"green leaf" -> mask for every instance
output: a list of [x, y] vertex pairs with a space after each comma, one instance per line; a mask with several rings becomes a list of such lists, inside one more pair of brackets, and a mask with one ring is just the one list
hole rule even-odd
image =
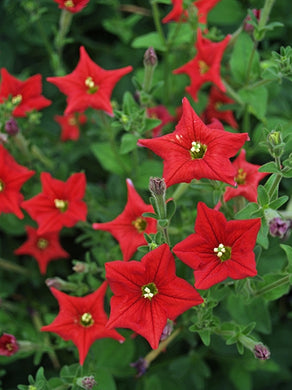
[[143, 132], [145, 132], [151, 130], [161, 124], [162, 122], [161, 120], [153, 118], [146, 118], [145, 121], [145, 126]]
[[210, 329], [206, 329], [198, 331], [198, 333], [202, 341], [205, 346], [209, 346], [211, 341], [211, 333]]
[[125, 175], [126, 171], [130, 171], [130, 167], [131, 165], [130, 160], [128, 156], [120, 156], [122, 155], [117, 156], [110, 145], [104, 141], [91, 145], [91, 149], [101, 165], [105, 170], [112, 172], [119, 175]]
[[261, 223], [261, 227], [258, 234], [257, 239], [257, 243], [261, 245], [264, 249], [268, 249], [269, 245], [268, 232], [269, 234], [269, 226], [268, 226], [266, 221], [265, 218], [262, 218]]
[[157, 219], [157, 215], [153, 213], [147, 212], [145, 213], [144, 214], [143, 212], [142, 217], [151, 218]]
[[276, 173], [280, 173], [281, 172], [278, 168], [275, 162], [269, 162], [261, 166], [258, 170], [260, 172]]
[[150, 160], [148, 159], [139, 164], [137, 168], [137, 175], [135, 181], [135, 187], [138, 188], [144, 189], [148, 188], [149, 184], [149, 178], [152, 177], [162, 177], [162, 166], [163, 168], [161, 161], [154, 160]]
[[229, 377], [234, 386], [234, 390], [252, 390], [252, 385], [251, 374], [246, 370], [244, 366], [237, 364], [233, 364], [229, 373]]
[[258, 187], [257, 193], [258, 191], [258, 195], [257, 199], [259, 204], [264, 207], [265, 206], [269, 204], [269, 197], [268, 193], [265, 188], [264, 186], [260, 185]]
[[137, 147], [137, 142], [139, 138], [138, 136], [131, 134], [124, 134], [121, 139], [120, 153], [123, 154], [125, 154], [133, 150]]
[[259, 88], [249, 89], [241, 89], [238, 93], [241, 98], [248, 106], [249, 112], [253, 114], [255, 116], [260, 120], [266, 119], [265, 118], [266, 113], [268, 98], [268, 93], [266, 88], [264, 87], [257, 87]]
[[245, 207], [235, 214], [235, 219], [249, 219], [252, 213], [258, 211], [259, 207], [257, 203], [251, 202], [253, 203], [248, 203]]
[[167, 227], [169, 223], [168, 219], [159, 219], [158, 221], [158, 225], [163, 228]]
[[[276, 174], [274, 174], [270, 176], [264, 186], [267, 192], [270, 193], [271, 190], [274, 185], [274, 183], [278, 181], [278, 175]], [[272, 200], [277, 199], [278, 195], [279, 182], [278, 182], [274, 192], [274, 194], [271, 199]]]
[[289, 279], [288, 274], [284, 273], [280, 273], [276, 274], [268, 274], [263, 276], [263, 281], [258, 283], [256, 294], [256, 296], [260, 296], [264, 298], [264, 299], [268, 301], [272, 301], [277, 299], [288, 293], [290, 289]]
[[285, 251], [288, 261], [288, 269], [290, 273], [292, 269], [292, 247], [288, 245], [284, 244], [280, 244], [280, 247]]
[[286, 195], [284, 195], [277, 199], [271, 202], [270, 201], [269, 207], [272, 209], [277, 210], [279, 208], [289, 200], [289, 197]]
[[152, 47], [157, 50], [162, 51], [166, 51], [166, 48], [164, 43], [161, 39], [160, 35], [156, 32], [151, 32], [144, 35], [138, 37], [133, 40], [132, 45], [133, 48], [143, 48], [148, 49], [146, 48]]
[[[246, 81], [247, 75], [246, 73], [249, 66], [249, 62], [251, 57], [251, 53], [253, 52], [254, 48], [254, 44], [252, 40], [248, 34], [242, 33], [237, 38], [231, 58], [230, 62], [231, 70], [234, 80], [238, 82], [239, 84], [244, 85]], [[260, 68], [259, 55], [257, 51], [255, 51], [252, 62], [250, 68], [250, 79], [258, 79], [260, 72]], [[254, 91], [250, 92], [253, 93]]]
[[98, 369], [94, 375], [94, 377], [97, 383], [98, 383], [98, 387], [101, 389], [112, 390], [117, 390], [117, 388], [113, 377], [109, 370], [104, 368], [98, 368]]
[[167, 218], [170, 220], [174, 214], [176, 210], [176, 204], [174, 200], [172, 199], [171, 199], [166, 203], [167, 213]]

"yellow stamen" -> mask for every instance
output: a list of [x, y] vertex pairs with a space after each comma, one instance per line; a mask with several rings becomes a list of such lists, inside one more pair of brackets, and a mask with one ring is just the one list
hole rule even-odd
[[85, 327], [89, 327], [93, 325], [94, 323], [94, 322], [93, 318], [91, 314], [86, 312], [87, 313], [83, 313], [80, 319], [80, 324]]
[[47, 248], [49, 243], [48, 240], [47, 240], [43, 238], [39, 238], [37, 242], [37, 247], [42, 250]]
[[68, 8], [70, 8], [74, 7], [74, 2], [72, 0], [68, 0], [64, 2], [64, 6]]
[[85, 81], [85, 86], [88, 87], [87, 92], [88, 93], [90, 94], [94, 94], [98, 89], [98, 85], [96, 85], [91, 76], [88, 76]]
[[198, 61], [200, 73], [203, 74], [207, 73], [208, 72], [210, 67], [207, 64], [207, 63], [201, 60]]
[[237, 176], [235, 178], [236, 183], [240, 185], [246, 184], [245, 183], [247, 174], [242, 168], [239, 168], [237, 174]]
[[4, 191], [5, 186], [4, 182], [0, 179], [0, 192]]
[[139, 233], [140, 233], [144, 232], [147, 226], [147, 222], [146, 219], [142, 218], [143, 217], [138, 217], [136, 220], [132, 221], [133, 226], [134, 226]]
[[61, 212], [65, 212], [68, 208], [68, 201], [66, 200], [58, 199], [54, 199], [54, 203], [56, 208], [60, 210]]
[[20, 104], [22, 100], [22, 95], [20, 94], [15, 95], [17, 96], [12, 97], [12, 102], [15, 106], [16, 105]]
[[158, 290], [155, 284], [155, 283], [151, 282], [153, 283], [149, 283], [141, 287], [142, 295], [142, 297], [147, 298], [150, 300], [158, 293]]

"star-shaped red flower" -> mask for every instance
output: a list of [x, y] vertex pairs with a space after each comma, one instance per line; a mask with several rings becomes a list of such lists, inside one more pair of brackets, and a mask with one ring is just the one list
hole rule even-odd
[[260, 165], [252, 164], [246, 161], [246, 153], [244, 149], [242, 149], [238, 157], [234, 160], [232, 164], [236, 171], [235, 180], [237, 184], [237, 188], [226, 187], [224, 195], [224, 201], [226, 202], [234, 197], [241, 196], [245, 197], [248, 201], [253, 202], [257, 202], [257, 189], [259, 182], [269, 173], [259, 172], [258, 170], [260, 167]]
[[154, 139], [146, 139], [138, 141], [139, 145], [147, 147], [162, 158], [164, 162], [163, 176], [167, 186], [183, 182], [189, 182], [193, 179], [198, 179], [205, 178], [222, 181], [232, 185], [236, 184], [234, 180], [236, 172], [229, 159], [230, 157], [234, 156], [243, 145], [249, 138], [247, 133], [236, 134], [223, 131], [221, 127], [217, 129], [206, 126], [193, 110], [188, 100], [184, 97], [183, 102], [183, 114], [174, 132]]
[[19, 255], [29, 255], [34, 257], [38, 263], [41, 274], [46, 274], [47, 266], [50, 261], [55, 260], [62, 258], [68, 258], [69, 254], [61, 247], [59, 239], [59, 232], [51, 232], [40, 235], [37, 233], [37, 229], [27, 225], [26, 229], [28, 238], [19, 248], [14, 251], [14, 254]]
[[194, 269], [195, 287], [199, 289], [206, 289], [224, 280], [229, 277], [236, 280], [255, 276], [257, 273], [255, 259], [255, 255], [253, 251], [261, 224], [260, 218], [254, 219], [227, 221], [225, 217], [221, 212], [209, 208], [202, 202], [198, 202], [197, 215], [195, 226], [195, 232], [182, 241], [175, 245], [173, 252], [185, 263]]
[[186, 86], [186, 90], [196, 102], [198, 99], [197, 94], [202, 85], [209, 81], [213, 83], [223, 92], [227, 91], [220, 77], [220, 67], [223, 54], [228, 43], [231, 37], [231, 35], [226, 36], [223, 41], [217, 43], [213, 42], [202, 36], [200, 29], [198, 29], [196, 46], [197, 52], [196, 56], [186, 64], [173, 71], [174, 74], [186, 73], [190, 78], [191, 82], [190, 86]]
[[50, 105], [51, 101], [41, 95], [42, 89], [41, 75], [37, 74], [31, 77], [24, 81], [19, 80], [8, 73], [8, 72], [4, 67], [1, 70], [0, 99], [0, 104], [2, 103], [10, 97], [12, 98], [12, 103], [16, 106], [13, 112], [13, 117], [25, 117], [27, 113], [33, 110], [39, 110], [44, 108]]
[[107, 231], [111, 233], [119, 243], [123, 256], [124, 261], [128, 261], [136, 251], [139, 246], [148, 245], [144, 237], [144, 233], [148, 234], [158, 232], [156, 227], [157, 223], [155, 219], [141, 216], [145, 213], [153, 213], [154, 211], [152, 206], [146, 204], [136, 191], [131, 180], [127, 179], [126, 181], [127, 185], [128, 195], [127, 203], [122, 213], [116, 218], [113, 221], [104, 223], [95, 223], [92, 225], [94, 229]]
[[73, 113], [75, 114], [65, 115], [64, 116], [56, 115], [54, 118], [56, 122], [60, 125], [62, 130], [61, 135], [61, 141], [73, 140], [75, 141], [79, 139], [80, 134], [80, 130], [79, 126], [85, 123], [87, 119], [85, 115], [83, 114]]
[[86, 181], [84, 173], [75, 173], [65, 182], [52, 178], [49, 173], [43, 172], [41, 175], [41, 179], [43, 190], [43, 192], [22, 203], [22, 206], [39, 225], [38, 234], [41, 235], [47, 232], [58, 231], [63, 227], [72, 227], [79, 221], [86, 221], [87, 209], [86, 203], [82, 199], [85, 193]]
[[[173, 5], [173, 9], [163, 18], [162, 22], [165, 23], [172, 21], [178, 22], [187, 20], [188, 16], [188, 11], [183, 9], [183, 0], [171, 0]], [[202, 24], [207, 24], [207, 16], [209, 12], [220, 0], [198, 0], [193, 2], [193, 5], [197, 8], [198, 12], [198, 22]]]
[[59, 8], [64, 9], [65, 9], [70, 12], [73, 13], [79, 12], [88, 4], [89, 0], [54, 0], [55, 2], [59, 4]]
[[235, 102], [225, 94], [218, 89], [217, 87], [213, 86], [210, 91], [209, 98], [207, 106], [202, 115], [203, 120], [206, 124], [211, 122], [215, 118], [219, 120], [227, 123], [236, 130], [238, 125], [231, 110], [220, 110], [220, 107], [225, 104], [231, 104]]
[[175, 120], [176, 119], [172, 116], [164, 105], [158, 105], [158, 106], [147, 108], [147, 117], [161, 120], [161, 124], [152, 129], [151, 132], [153, 137], [156, 137], [161, 135], [162, 129], [165, 125]]
[[58, 301], [60, 309], [59, 314], [51, 324], [41, 328], [41, 331], [46, 331], [53, 332], [57, 334], [66, 341], [71, 340], [78, 347], [80, 365], [83, 365], [85, 359], [90, 347], [96, 339], [107, 338], [112, 338], [122, 342], [126, 339], [115, 330], [106, 328], [105, 325], [108, 319], [104, 309], [104, 299], [108, 283], [104, 282], [95, 292], [83, 297], [76, 297], [70, 296], [52, 287], [50, 290]]
[[106, 272], [106, 277], [114, 294], [110, 302], [111, 309], [108, 327], [120, 327], [129, 328], [147, 339], [152, 348], [157, 349], [161, 335], [168, 319], [173, 320], [178, 316], [190, 308], [203, 302], [197, 291], [183, 279], [176, 276], [175, 271], [175, 260], [167, 244], [164, 244], [159, 247], [151, 251], [143, 257], [141, 261], [132, 261], [128, 262], [116, 261], [105, 264]]
[[83, 112], [90, 107], [97, 110], [102, 110], [110, 114], [114, 113], [110, 102], [112, 91], [116, 84], [123, 76], [132, 71], [132, 67], [128, 66], [120, 69], [112, 70], [105, 70], [92, 61], [85, 50], [84, 46], [80, 46], [80, 59], [74, 71], [66, 76], [60, 77], [51, 77], [47, 78], [48, 81], [54, 84], [59, 88], [61, 92], [67, 95], [67, 107], [65, 111], [65, 115], [71, 114], [77, 112]]
[[20, 192], [22, 185], [31, 177], [35, 174], [35, 172], [27, 169], [26, 167], [19, 165], [4, 147], [0, 143], [0, 212], [9, 213], [14, 213], [17, 217], [21, 219], [23, 218], [23, 214], [20, 208], [20, 205], [23, 200], [23, 196]]

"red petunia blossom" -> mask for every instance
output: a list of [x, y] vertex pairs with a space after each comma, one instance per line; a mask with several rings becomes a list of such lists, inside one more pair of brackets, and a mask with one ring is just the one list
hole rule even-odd
[[186, 90], [196, 102], [198, 99], [197, 94], [202, 85], [209, 81], [213, 83], [223, 92], [227, 91], [220, 77], [220, 67], [223, 54], [230, 39], [231, 35], [226, 36], [220, 43], [213, 42], [203, 37], [200, 29], [198, 29], [197, 40], [196, 45], [197, 53], [195, 57], [187, 63], [179, 68], [173, 71], [174, 74], [179, 74], [186, 73], [190, 78], [191, 82], [190, 86], [186, 86]]
[[0, 356], [9, 356], [13, 355], [19, 350], [19, 346], [15, 337], [15, 336], [12, 335], [7, 333], [2, 333], [0, 337]]
[[64, 9], [72, 13], [76, 13], [79, 12], [88, 4], [89, 0], [54, 0], [55, 2], [59, 4], [59, 8]]
[[245, 197], [248, 201], [253, 202], [257, 202], [257, 189], [259, 182], [269, 173], [259, 172], [258, 170], [260, 167], [260, 165], [252, 164], [246, 161], [246, 153], [244, 149], [242, 149], [238, 157], [234, 160], [232, 164], [236, 171], [235, 180], [237, 184], [236, 188], [227, 187], [224, 194], [224, 201], [226, 202], [234, 197], [241, 196]]
[[51, 232], [40, 235], [37, 233], [37, 229], [27, 225], [26, 229], [28, 238], [19, 248], [14, 251], [14, 254], [19, 255], [29, 255], [34, 257], [38, 263], [41, 274], [46, 274], [47, 266], [50, 261], [55, 260], [62, 258], [68, 258], [69, 254], [61, 247], [59, 239], [59, 232]]
[[80, 130], [79, 126], [85, 123], [86, 123], [87, 119], [85, 115], [83, 114], [73, 113], [75, 114], [65, 115], [63, 116], [57, 115], [54, 117], [55, 121], [61, 126], [62, 133], [61, 131], [61, 141], [73, 140], [75, 141], [79, 139], [80, 134]]
[[[163, 18], [162, 22], [167, 23], [173, 21], [178, 22], [187, 20], [188, 16], [188, 11], [183, 8], [183, 0], [171, 0], [173, 5], [173, 9]], [[202, 24], [207, 24], [207, 16], [209, 12], [220, 0], [198, 0], [193, 2], [193, 5], [197, 8], [198, 16], [198, 22]]]
[[189, 182], [193, 179], [198, 179], [205, 178], [222, 181], [236, 186], [234, 179], [236, 172], [229, 159], [230, 157], [234, 156], [243, 145], [249, 138], [247, 133], [236, 134], [227, 132], [222, 130], [221, 126], [216, 129], [212, 126], [212, 129], [205, 125], [192, 108], [188, 100], [184, 97], [183, 102], [183, 114], [174, 132], [154, 139], [146, 139], [138, 141], [139, 145], [145, 146], [161, 157], [164, 161], [164, 165], [163, 176], [168, 187], [174, 184], [184, 182]]
[[120, 327], [129, 328], [147, 339], [152, 348], [156, 349], [168, 319], [173, 320], [178, 316], [195, 305], [201, 304], [203, 300], [198, 293], [188, 282], [176, 276], [175, 271], [175, 260], [167, 244], [164, 244], [144, 255], [141, 261], [132, 261], [128, 262], [116, 261], [105, 264], [106, 272], [106, 277], [114, 294], [110, 302], [111, 309], [108, 327]]
[[161, 120], [161, 124], [152, 129], [151, 132], [153, 137], [156, 137], [161, 135], [162, 128], [167, 124], [175, 120], [176, 119], [172, 116], [164, 105], [158, 105], [158, 106], [147, 108], [147, 115], [149, 118], [153, 118]]
[[47, 232], [58, 231], [63, 227], [72, 227], [79, 221], [85, 221], [87, 213], [87, 205], [82, 199], [84, 196], [86, 184], [85, 173], [75, 173], [65, 182], [52, 178], [49, 173], [43, 172], [41, 175], [41, 179], [43, 190], [43, 192], [22, 203], [22, 206], [39, 225], [38, 234], [42, 235]]
[[213, 118], [223, 121], [227, 123], [236, 130], [238, 128], [238, 124], [235, 119], [232, 110], [220, 110], [220, 107], [224, 104], [231, 104], [235, 102], [225, 94], [218, 89], [217, 87], [213, 86], [210, 91], [208, 103], [202, 115], [202, 119], [206, 124], [211, 122]]
[[83, 365], [85, 359], [90, 347], [97, 339], [106, 338], [112, 338], [122, 343], [125, 339], [116, 330], [105, 328], [108, 319], [104, 309], [104, 299], [108, 283], [104, 282], [96, 291], [83, 297], [76, 297], [70, 296], [52, 287], [50, 290], [58, 301], [60, 309], [59, 313], [51, 324], [41, 328], [41, 331], [49, 331], [57, 334], [66, 341], [71, 340], [78, 347], [80, 365]]
[[12, 103], [16, 106], [12, 113], [14, 117], [25, 117], [27, 113], [33, 110], [39, 110], [45, 108], [51, 104], [50, 100], [41, 95], [42, 89], [41, 75], [37, 74], [31, 77], [24, 81], [19, 80], [8, 73], [8, 72], [4, 67], [1, 70], [0, 99], [0, 104], [5, 102], [9, 98], [11, 97]]
[[255, 259], [255, 255], [253, 251], [261, 224], [260, 218], [254, 219], [227, 221], [225, 217], [221, 212], [209, 208], [202, 202], [198, 202], [197, 215], [195, 226], [195, 232], [174, 246], [173, 251], [180, 259], [194, 270], [195, 283], [195, 287], [199, 289], [207, 289], [229, 277], [236, 280], [255, 276], [257, 273]]
[[20, 192], [22, 185], [31, 177], [35, 174], [35, 171], [28, 170], [26, 167], [19, 165], [4, 147], [0, 143], [0, 212], [9, 213], [14, 213], [17, 217], [21, 219], [23, 218], [23, 214], [20, 208], [20, 205], [23, 200], [23, 196]]
[[51, 77], [47, 78], [48, 81], [54, 84], [59, 88], [61, 92], [67, 95], [67, 107], [65, 111], [65, 116], [77, 112], [83, 112], [90, 107], [97, 110], [103, 110], [111, 115], [113, 112], [110, 101], [112, 91], [116, 84], [123, 76], [132, 71], [132, 67], [128, 66], [120, 69], [112, 70], [105, 70], [92, 61], [85, 50], [84, 46], [80, 46], [80, 59], [74, 71], [66, 76], [58, 77]]
[[128, 194], [127, 203], [122, 213], [116, 218], [113, 221], [104, 223], [95, 223], [91, 226], [97, 230], [103, 230], [111, 233], [119, 243], [123, 256], [123, 261], [128, 261], [136, 251], [139, 246], [148, 245], [144, 237], [144, 233], [148, 234], [157, 232], [157, 221], [153, 218], [143, 217], [142, 214], [147, 213], [153, 213], [154, 211], [152, 206], [146, 204], [136, 191], [131, 180], [126, 179]]

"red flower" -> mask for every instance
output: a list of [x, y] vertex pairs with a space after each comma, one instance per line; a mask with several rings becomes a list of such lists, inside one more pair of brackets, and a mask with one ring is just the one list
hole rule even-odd
[[61, 138], [62, 141], [73, 140], [78, 140], [80, 135], [79, 126], [80, 125], [85, 124], [87, 119], [85, 115], [83, 114], [74, 113], [74, 114], [67, 115], [63, 116], [57, 115], [54, 118], [56, 122], [58, 122], [62, 129]]
[[175, 271], [175, 260], [166, 243], [145, 255], [141, 261], [132, 261], [128, 262], [116, 261], [105, 264], [106, 272], [106, 277], [114, 294], [110, 303], [111, 309], [108, 327], [122, 327], [129, 328], [147, 339], [153, 349], [157, 348], [164, 328], [168, 319], [173, 320], [178, 316], [190, 308], [203, 302], [198, 292], [194, 289], [184, 280], [176, 276]]
[[223, 111], [219, 108], [224, 104], [231, 104], [235, 102], [226, 95], [220, 91], [217, 87], [213, 86], [210, 91], [208, 103], [206, 108], [202, 115], [203, 121], [206, 123], [210, 123], [214, 117], [215, 118], [221, 121], [225, 121], [227, 123], [232, 127], [236, 129], [238, 128], [238, 125], [231, 110], [225, 110]]
[[248, 201], [253, 202], [257, 202], [257, 188], [259, 183], [268, 173], [259, 172], [260, 165], [252, 164], [246, 161], [245, 157], [246, 153], [245, 150], [242, 149], [238, 157], [234, 160], [232, 164], [236, 171], [235, 180], [237, 184], [237, 188], [227, 187], [224, 194], [224, 201], [226, 202], [234, 197], [241, 196], [245, 197]]
[[161, 135], [161, 131], [164, 126], [168, 123], [172, 122], [175, 118], [172, 116], [164, 105], [158, 105], [158, 106], [147, 108], [147, 116], [150, 118], [160, 119], [161, 120], [161, 124], [152, 129], [151, 132], [153, 137], [156, 137]]
[[201, 86], [207, 82], [212, 82], [224, 93], [226, 89], [220, 77], [220, 65], [224, 51], [231, 37], [231, 35], [226, 36], [224, 40], [218, 43], [209, 40], [203, 37], [201, 32], [198, 28], [196, 48], [197, 48], [197, 54], [192, 60], [172, 72], [175, 74], [187, 73], [191, 80], [190, 86], [186, 87], [186, 91], [190, 94], [195, 101], [197, 101], [197, 94]]
[[59, 314], [51, 324], [41, 328], [41, 331], [46, 331], [53, 332], [57, 334], [66, 341], [71, 340], [78, 347], [80, 365], [83, 365], [85, 359], [90, 347], [96, 339], [107, 338], [112, 338], [122, 342], [126, 339], [115, 330], [111, 330], [105, 327], [108, 319], [104, 309], [104, 299], [108, 283], [104, 282], [95, 292], [83, 297], [76, 297], [70, 296], [52, 287], [50, 290], [58, 301], [60, 309]]
[[43, 192], [22, 203], [22, 206], [39, 225], [38, 234], [41, 235], [48, 232], [59, 231], [63, 226], [70, 227], [74, 226], [78, 221], [86, 221], [87, 208], [86, 203], [81, 200], [84, 196], [86, 184], [86, 179], [84, 173], [75, 173], [65, 182], [52, 178], [49, 173], [43, 172], [41, 175], [41, 180], [43, 188]]
[[16, 105], [16, 107], [13, 111], [13, 117], [25, 117], [27, 113], [33, 110], [39, 110], [44, 108], [50, 105], [52, 102], [41, 95], [42, 90], [41, 75], [37, 74], [29, 78], [25, 81], [21, 81], [9, 74], [5, 68], [1, 68], [1, 76], [2, 80], [0, 86], [0, 104], [5, 102], [9, 97], [12, 97], [12, 103]]
[[9, 356], [13, 355], [18, 351], [19, 347], [19, 346], [15, 337], [15, 336], [6, 333], [2, 333], [0, 337], [0, 356]]
[[80, 46], [80, 59], [74, 71], [68, 75], [61, 77], [51, 77], [47, 78], [48, 81], [54, 84], [59, 88], [61, 92], [67, 95], [67, 107], [65, 111], [65, 115], [71, 114], [77, 112], [84, 112], [87, 108], [91, 107], [98, 110], [103, 110], [110, 114], [114, 113], [110, 102], [112, 91], [116, 84], [123, 76], [132, 71], [132, 67], [128, 66], [120, 69], [112, 70], [105, 70], [93, 62], [88, 55], [83, 46]]
[[154, 213], [153, 206], [145, 204], [145, 203], [136, 191], [131, 180], [127, 179], [126, 184], [127, 182], [128, 197], [126, 206], [122, 213], [116, 218], [113, 221], [104, 223], [95, 223], [92, 225], [94, 229], [107, 231], [111, 233], [119, 243], [123, 256], [124, 261], [128, 261], [136, 251], [139, 246], [146, 245], [147, 243], [144, 237], [144, 233], [155, 233], [157, 232], [155, 219], [141, 216], [144, 213], [149, 212]]
[[31, 177], [35, 174], [35, 172], [27, 169], [26, 167], [19, 165], [4, 147], [0, 143], [0, 212], [9, 213], [13, 213], [19, 218], [23, 219], [23, 214], [20, 208], [20, 205], [23, 200], [23, 196], [20, 192], [22, 185]]
[[70, 12], [73, 13], [79, 12], [88, 4], [89, 0], [54, 0], [55, 2], [59, 4], [59, 8], [64, 9], [65, 9]]
[[206, 289], [224, 280], [229, 277], [235, 280], [257, 275], [254, 251], [253, 250], [261, 223], [260, 218], [254, 219], [227, 221], [225, 217], [221, 212], [209, 208], [202, 202], [198, 203], [197, 217], [195, 225], [195, 232], [179, 243], [173, 248], [174, 253], [185, 263], [194, 269], [195, 287], [199, 289]]
[[14, 254], [19, 255], [29, 255], [34, 257], [38, 263], [41, 274], [45, 274], [46, 272], [48, 263], [52, 260], [56, 260], [60, 258], [68, 258], [69, 254], [61, 247], [59, 240], [59, 232], [52, 232], [41, 235], [37, 234], [37, 229], [27, 225], [26, 229], [28, 237], [27, 241], [14, 251]]
[[[172, 0], [173, 8], [170, 12], [170, 13], [165, 16], [162, 21], [163, 23], [167, 23], [171, 21], [175, 21], [177, 22], [186, 20], [188, 16], [188, 14], [187, 10], [184, 10], [183, 5], [183, 0]], [[207, 22], [207, 16], [209, 12], [220, 0], [198, 0], [193, 2], [193, 5], [197, 8], [198, 12], [198, 22], [202, 24], [206, 24]]]
[[183, 182], [189, 182], [193, 179], [197, 179], [206, 178], [214, 180], [219, 180], [234, 185], [236, 184], [234, 180], [236, 173], [229, 159], [236, 154], [245, 141], [249, 139], [247, 133], [238, 134], [230, 133], [219, 128], [208, 128], [197, 115], [192, 108], [188, 100], [184, 97], [183, 102], [183, 114], [174, 132], [155, 139], [147, 139], [138, 141], [140, 145], [148, 147], [155, 153], [164, 159], [164, 167], [163, 176], [167, 186]]

